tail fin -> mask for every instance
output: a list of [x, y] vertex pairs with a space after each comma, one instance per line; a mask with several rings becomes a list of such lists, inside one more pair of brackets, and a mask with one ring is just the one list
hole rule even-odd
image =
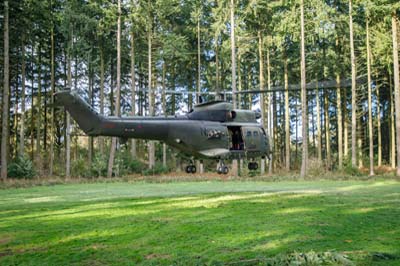
[[78, 124], [83, 131], [88, 135], [95, 136], [100, 134], [100, 126], [104, 118], [99, 114], [86, 102], [75, 92], [68, 90], [64, 90], [54, 94], [55, 103], [64, 107], [70, 114]]

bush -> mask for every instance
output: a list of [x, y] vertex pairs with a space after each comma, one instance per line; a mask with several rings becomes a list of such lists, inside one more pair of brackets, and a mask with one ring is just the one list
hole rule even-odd
[[90, 169], [89, 168], [87, 159], [79, 158], [79, 159], [72, 161], [71, 170], [72, 176], [79, 177], [90, 177], [91, 175]]
[[142, 162], [138, 160], [132, 159], [134, 160], [130, 160], [128, 164], [128, 168], [131, 173], [141, 173], [146, 169], [146, 165]]
[[147, 169], [142, 171], [142, 174], [146, 176], [153, 175], [164, 174], [169, 172], [169, 168], [168, 167], [164, 167], [162, 163], [156, 163], [154, 167], [151, 169]]
[[347, 266], [354, 265], [346, 256], [336, 252], [329, 252], [317, 253], [312, 251], [305, 253], [298, 253], [296, 252], [291, 254], [285, 255], [279, 255], [272, 259], [268, 259], [266, 266], [284, 266], [297, 265], [301, 266], [334, 265], [340, 265]]
[[36, 172], [34, 168], [33, 164], [31, 160], [25, 157], [19, 157], [10, 163], [7, 170], [8, 170], [8, 176], [12, 178], [25, 178], [30, 179], [36, 176]]
[[96, 155], [92, 163], [92, 165], [91, 174], [95, 177], [102, 177], [107, 176], [108, 161], [108, 157], [103, 155], [98, 155], [97, 157]]
[[352, 165], [351, 160], [347, 159], [349, 160], [345, 160], [343, 170], [345, 174], [352, 176], [362, 176], [362, 172], [358, 169], [360, 168], [354, 167]]

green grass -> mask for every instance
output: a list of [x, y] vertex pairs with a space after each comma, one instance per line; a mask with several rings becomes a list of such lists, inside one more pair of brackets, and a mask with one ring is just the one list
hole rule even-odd
[[214, 182], [156, 183], [117, 183], [75, 184], [0, 190], [0, 265], [207, 265], [262, 265], [266, 258], [288, 253], [314, 251], [318, 252], [335, 251], [345, 254], [358, 265], [400, 265], [400, 182], [382, 181], [362, 182], [358, 181], [280, 182]]

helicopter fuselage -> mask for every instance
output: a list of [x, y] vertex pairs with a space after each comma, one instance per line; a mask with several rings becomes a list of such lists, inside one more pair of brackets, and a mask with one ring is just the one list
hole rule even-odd
[[269, 145], [268, 138], [264, 129], [257, 121], [258, 114], [252, 111], [244, 110], [233, 110], [228, 102], [215, 102], [197, 105], [188, 115], [174, 116], [138, 117], [134, 116], [126, 117], [106, 117], [99, 114], [75, 92], [63, 91], [55, 94], [56, 102], [64, 106], [86, 134], [92, 136], [110, 136], [124, 138], [130, 138], [161, 141], [193, 157], [207, 159], [234, 159], [264, 157], [269, 157]]

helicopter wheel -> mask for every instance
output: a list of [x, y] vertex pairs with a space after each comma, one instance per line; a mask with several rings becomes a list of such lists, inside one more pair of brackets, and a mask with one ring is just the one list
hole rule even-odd
[[249, 162], [248, 165], [248, 169], [251, 170], [257, 170], [258, 168], [258, 164], [255, 162]]
[[218, 167], [217, 168], [217, 173], [220, 174], [228, 174], [229, 170], [229, 168], [225, 165], [223, 161], [221, 160], [219, 163]]
[[220, 166], [222, 167], [218, 167], [217, 172], [219, 174], [228, 174], [229, 170], [230, 169], [226, 166]]
[[222, 169], [222, 173], [224, 174], [228, 174], [229, 170], [230, 169], [226, 166], [223, 166]]
[[222, 167], [218, 167], [217, 169], [217, 173], [220, 174], [222, 174]]
[[197, 170], [195, 165], [192, 165], [191, 168], [191, 173], [194, 173], [192, 174], [196, 173]]
[[194, 173], [192, 174], [196, 173], [197, 170], [195, 165], [188, 165], [188, 167], [187, 165], [185, 169], [186, 173], [190, 174], [188, 173]]

